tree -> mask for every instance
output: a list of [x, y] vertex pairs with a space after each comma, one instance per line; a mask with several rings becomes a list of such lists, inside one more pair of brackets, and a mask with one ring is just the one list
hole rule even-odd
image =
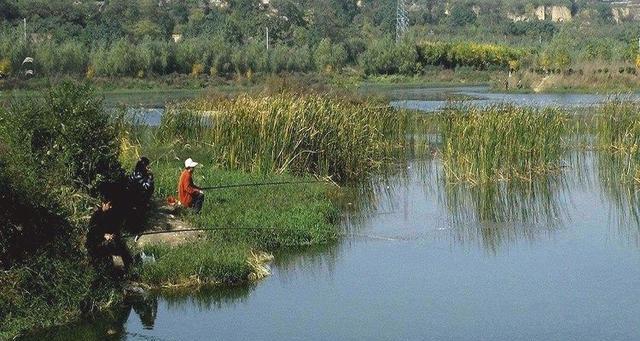
[[450, 25], [456, 27], [462, 27], [471, 24], [475, 23], [477, 17], [475, 12], [470, 4], [457, 4], [452, 8], [449, 20]]
[[608, 23], [606, 22], [611, 22], [613, 19], [613, 15], [611, 7], [608, 4], [604, 3], [598, 3], [596, 7], [597, 18], [603, 22]]

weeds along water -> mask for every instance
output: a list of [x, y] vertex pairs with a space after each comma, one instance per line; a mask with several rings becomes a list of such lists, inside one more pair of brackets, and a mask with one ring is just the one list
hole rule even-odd
[[508, 106], [493, 106], [484, 108], [469, 106], [454, 106], [448, 108], [439, 114], [439, 132], [442, 141], [441, 150], [444, 169], [451, 182], [462, 182], [483, 183], [500, 180], [530, 180], [539, 175], [543, 175], [558, 170], [560, 166], [559, 161], [565, 149], [564, 138], [567, 131], [568, 115], [556, 109], [537, 109]]
[[192, 101], [169, 107], [162, 120], [160, 134], [164, 140], [180, 140], [207, 148], [215, 158], [211, 161], [225, 168], [249, 171], [282, 173], [288, 171], [296, 173], [311, 173], [323, 176], [330, 175], [339, 180], [357, 179], [390, 158], [391, 151], [405, 145], [409, 114], [394, 109], [385, 104], [360, 102], [316, 94], [298, 94], [286, 93], [268, 96], [254, 96], [242, 95], [233, 99], [221, 98], [208, 98]]

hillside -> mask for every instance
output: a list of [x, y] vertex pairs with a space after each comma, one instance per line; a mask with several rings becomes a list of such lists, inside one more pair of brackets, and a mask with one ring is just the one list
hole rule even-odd
[[[626, 70], [635, 64], [638, 49], [640, 1], [613, 2], [601, 1], [537, 0], [533, 1], [513, 0], [494, 1], [484, 0], [406, 0], [409, 28], [402, 45], [394, 44], [397, 0], [209, 0], [205, 1], [149, 0], [132, 1], [122, 0], [87, 1], [75, 0], [0, 0], [0, 78], [21, 77], [30, 69], [37, 76], [126, 77], [143, 78], [173, 74], [251, 79], [254, 75], [287, 72], [340, 72], [346, 69], [359, 75], [388, 74], [420, 75], [434, 68], [498, 69], [502, 71], [524, 69], [541, 74], [583, 69], [598, 70], [604, 65]], [[424, 56], [422, 48], [426, 42], [457, 43], [436, 46], [460, 49], [456, 51], [428, 51], [442, 57]], [[479, 51], [490, 51], [492, 56], [511, 49], [521, 51], [507, 53], [508, 59], [488, 59], [489, 55], [478, 55]], [[34, 57], [33, 67], [27, 70], [23, 63], [26, 57]], [[449, 59], [463, 58], [455, 62]]]

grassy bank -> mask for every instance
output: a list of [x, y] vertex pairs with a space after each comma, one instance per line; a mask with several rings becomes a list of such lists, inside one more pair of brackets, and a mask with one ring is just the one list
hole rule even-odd
[[[338, 210], [333, 197], [340, 194], [335, 186], [321, 183], [315, 184], [311, 183], [258, 187], [247, 187], [206, 191], [205, 205], [199, 216], [185, 212], [181, 217], [192, 227], [218, 230], [206, 231], [204, 238], [196, 242], [173, 247], [165, 245], [149, 245], [144, 247], [144, 252], [155, 256], [157, 262], [146, 264], [140, 268], [141, 280], [150, 285], [160, 287], [193, 286], [218, 283], [235, 284], [246, 282], [255, 277], [255, 264], [251, 264], [255, 254], [261, 251], [272, 252], [283, 248], [330, 243], [338, 237], [337, 224]], [[242, 184], [281, 181], [298, 181], [301, 179], [287, 175], [265, 175], [221, 170], [210, 164], [206, 164], [195, 172], [195, 182], [201, 185]], [[160, 200], [174, 194], [182, 162], [161, 160], [154, 167], [158, 188], [157, 196]], [[179, 154], [182, 159], [188, 155], [200, 160], [206, 160], [206, 155], [185, 151]]]
[[[352, 98], [344, 98], [333, 95], [305, 94], [287, 91], [274, 94], [242, 95], [234, 98], [206, 96], [170, 107], [158, 128], [132, 127], [131, 133], [124, 137], [130, 147], [129, 154], [149, 156], [154, 162], [157, 185], [157, 199], [162, 200], [175, 194], [176, 182], [182, 168], [182, 160], [191, 157], [202, 163], [203, 167], [196, 170], [195, 181], [202, 186], [310, 180], [326, 176], [343, 181], [366, 175], [390, 157], [395, 150], [405, 145], [408, 115], [377, 102], [368, 103]], [[206, 192], [206, 204], [200, 215], [185, 214], [180, 217], [191, 227], [213, 229], [196, 243], [176, 246], [150, 245], [144, 247], [145, 254], [154, 254], [156, 262], [146, 264], [139, 269], [141, 279], [152, 286], [169, 287], [217, 283], [241, 283], [255, 277], [255, 255], [262, 251], [273, 252], [289, 248], [331, 243], [338, 238], [337, 223], [338, 217], [337, 198], [341, 196], [339, 188], [331, 182], [312, 183], [210, 190]]]

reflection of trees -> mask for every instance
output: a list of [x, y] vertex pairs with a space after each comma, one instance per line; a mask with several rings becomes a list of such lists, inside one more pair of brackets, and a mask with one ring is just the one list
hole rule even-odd
[[610, 221], [617, 229], [619, 236], [637, 246], [640, 246], [640, 187], [637, 180], [635, 179], [636, 171], [640, 165], [640, 161], [635, 157], [625, 154], [599, 152], [595, 157], [597, 177], [603, 197], [610, 205]]
[[157, 314], [158, 300], [154, 297], [150, 297], [145, 299], [140, 298], [133, 300], [129, 300], [112, 308], [102, 312], [88, 321], [49, 329], [32, 334], [21, 338], [21, 340], [47, 340], [51, 341], [64, 340], [123, 340], [127, 334], [126, 324], [131, 314], [132, 309], [138, 316], [142, 324], [145, 329], [152, 329], [154, 325]]
[[500, 246], [520, 239], [533, 240], [540, 235], [555, 231], [562, 227], [567, 218], [563, 207], [565, 203], [563, 199], [567, 186], [562, 176], [550, 176], [531, 182], [499, 182], [473, 186], [469, 185], [445, 185], [440, 199], [449, 212], [450, 224], [456, 241], [464, 243], [477, 239], [489, 252], [496, 253]]

